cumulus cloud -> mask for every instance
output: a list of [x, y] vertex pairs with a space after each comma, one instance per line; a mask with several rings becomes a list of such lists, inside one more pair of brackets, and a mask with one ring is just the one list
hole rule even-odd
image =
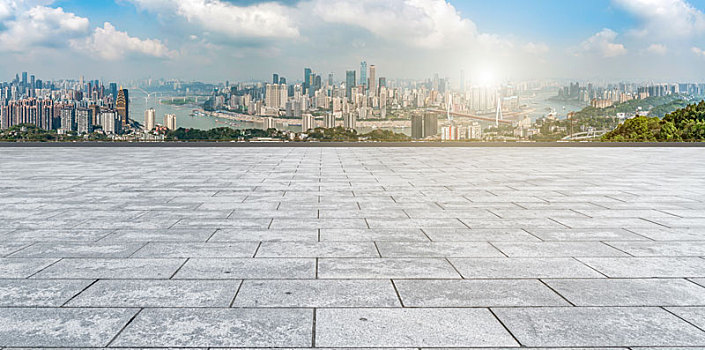
[[414, 46], [426, 48], [435, 48], [454, 45], [461, 45], [476, 38], [478, 34], [475, 24], [471, 21], [462, 17], [454, 6], [444, 0], [389, 0], [385, 1], [369, 0], [313, 0], [313, 13], [328, 23], [337, 23], [360, 27], [365, 29], [377, 36], [392, 40], [398, 40]]
[[23, 3], [5, 1], [2, 6], [2, 12], [5, 16], [3, 23], [5, 30], [0, 33], [0, 50], [20, 52], [37, 46], [46, 47], [57, 47], [65, 45], [66, 40], [84, 35], [89, 31], [89, 20], [69, 12], [65, 12], [61, 7], [53, 8], [40, 5], [34, 6], [26, 10], [22, 9]]
[[139, 55], [160, 58], [168, 58], [173, 57], [177, 54], [170, 50], [161, 41], [153, 39], [141, 39], [129, 36], [127, 32], [118, 31], [111, 23], [105, 22], [102, 28], [100, 27], [96, 28], [92, 35], [84, 39], [72, 41], [71, 46], [77, 50], [90, 55], [95, 54], [106, 60], [117, 60], [132, 55]]
[[705, 14], [685, 0], [612, 0], [618, 5], [631, 13], [641, 20], [643, 27], [633, 33], [642, 36], [650, 35], [659, 37], [674, 36], [687, 37], [705, 32]]
[[579, 47], [575, 50], [576, 54], [591, 54], [601, 56], [605, 58], [617, 57], [626, 54], [627, 50], [623, 44], [617, 43], [615, 41], [618, 35], [617, 33], [609, 29], [604, 29], [581, 43]]
[[654, 54], [661, 55], [665, 55], [668, 51], [666, 46], [662, 44], [657, 44], [655, 43], [650, 45], [647, 49], [648, 52]]
[[185, 18], [188, 22], [196, 24], [207, 30], [223, 34], [235, 39], [260, 38], [296, 38], [300, 35], [299, 30], [289, 13], [291, 8], [275, 2], [268, 2], [255, 4], [248, 6], [237, 6], [223, 0], [128, 0], [143, 9], [160, 13], [174, 15]]

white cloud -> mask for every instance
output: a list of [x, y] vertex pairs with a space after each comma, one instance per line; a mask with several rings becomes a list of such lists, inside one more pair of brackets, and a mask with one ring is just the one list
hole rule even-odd
[[476, 38], [478, 34], [475, 24], [471, 21], [462, 17], [454, 7], [444, 0], [389, 0], [385, 1], [371, 0], [313, 0], [313, 13], [326, 22], [344, 24], [363, 28], [380, 37], [388, 39], [401, 41], [414, 46], [426, 48], [436, 48], [445, 46], [462, 45]]
[[527, 53], [534, 55], [541, 55], [546, 53], [549, 51], [549, 47], [546, 45], [547, 44], [530, 42], [524, 45], [523, 45], [522, 49]]
[[177, 54], [170, 50], [160, 40], [148, 39], [144, 40], [129, 36], [128, 33], [119, 31], [109, 22], [105, 22], [103, 27], [96, 28], [92, 35], [87, 38], [72, 41], [72, 47], [77, 50], [89, 55], [96, 54], [100, 57], [106, 60], [117, 60], [129, 55], [140, 55], [161, 58], [168, 58], [173, 57]]
[[667, 47], [666, 46], [662, 44], [657, 44], [655, 43], [650, 45], [647, 49], [648, 52], [654, 54], [661, 55], [665, 55], [668, 51]]
[[685, 37], [694, 35], [705, 32], [705, 14], [685, 0], [613, 0], [616, 4], [638, 17], [643, 23], [643, 28], [632, 32], [639, 36], [643, 36], [650, 35], [660, 37], [665, 37], [678, 36]]
[[5, 20], [2, 22], [6, 29], [0, 33], [0, 51], [8, 51], [21, 52], [39, 46], [59, 47], [65, 45], [68, 39], [84, 35], [89, 31], [89, 22], [87, 18], [80, 17], [70, 12], [66, 12], [60, 7], [54, 8], [38, 5], [25, 10], [20, 6], [24, 3], [4, 1], [2, 7], [5, 15]]
[[221, 0], [128, 0], [145, 10], [176, 15], [184, 18], [190, 23], [194, 23], [207, 30], [224, 34], [235, 39], [260, 38], [297, 38], [300, 34], [297, 26], [290, 15], [291, 8], [287, 7], [275, 2], [260, 3], [248, 6], [237, 6]]
[[579, 47], [575, 50], [577, 54], [591, 54], [601, 56], [605, 58], [617, 57], [618, 56], [625, 55], [627, 51], [623, 44], [617, 43], [615, 41], [618, 34], [610, 29], [604, 29], [581, 43]]
[[702, 49], [697, 47], [692, 47], [691, 50], [694, 54], [700, 58], [705, 58], [705, 50]]

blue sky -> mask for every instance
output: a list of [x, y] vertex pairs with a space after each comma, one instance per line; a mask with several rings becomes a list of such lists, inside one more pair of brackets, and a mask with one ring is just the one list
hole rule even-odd
[[0, 76], [11, 77], [18, 71], [27, 70], [49, 79], [80, 76], [109, 79], [172, 78], [212, 81], [221, 80], [265, 80], [275, 72], [297, 81], [306, 65], [323, 74], [333, 73], [340, 79], [346, 69], [356, 68], [361, 60], [377, 65], [379, 74], [391, 78], [425, 78], [435, 73], [455, 79], [463, 69], [470, 80], [538, 79], [542, 78], [655, 81], [705, 81], [705, 0], [298, 0], [283, 1], [231, 0], [0, 0]]

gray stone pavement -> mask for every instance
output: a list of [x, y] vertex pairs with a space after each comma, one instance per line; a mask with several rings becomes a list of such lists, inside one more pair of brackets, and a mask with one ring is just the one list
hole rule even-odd
[[15, 148], [0, 149], [0, 348], [104, 348], [442, 348], [705, 348], [705, 149], [667, 148]]

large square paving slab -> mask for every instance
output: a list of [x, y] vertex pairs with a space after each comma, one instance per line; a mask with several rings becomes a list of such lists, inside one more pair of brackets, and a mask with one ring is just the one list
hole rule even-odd
[[319, 147], [47, 148], [2, 148], [0, 155], [0, 348], [313, 348], [414, 349], [463, 348], [508, 349], [517, 347], [551, 349], [705, 349], [705, 168], [703, 148], [439, 148], [435, 147], [325, 148]]
[[122, 347], [308, 347], [312, 345], [313, 311], [304, 309], [295, 310], [290, 309], [145, 309], [135, 319], [118, 337], [112, 345]]

